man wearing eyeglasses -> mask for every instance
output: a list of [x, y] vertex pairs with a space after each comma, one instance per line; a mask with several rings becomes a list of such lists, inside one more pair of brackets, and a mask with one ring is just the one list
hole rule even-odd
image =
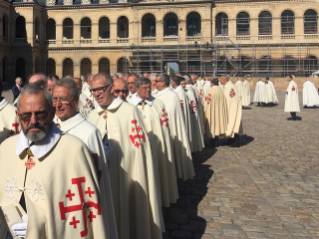
[[[23, 130], [17, 135], [9, 138], [0, 145], [0, 187], [2, 191], [0, 195], [0, 206], [13, 205], [18, 202], [28, 215], [23, 217], [23, 223], [16, 224], [11, 228], [17, 236], [35, 239], [48, 238], [103, 238], [114, 239], [109, 233], [106, 202], [102, 192], [104, 189], [99, 187], [98, 178], [95, 171], [90, 152], [82, 141], [71, 135], [63, 134], [52, 121], [55, 114], [51, 96], [47, 91], [35, 84], [29, 84], [23, 88], [18, 105], [17, 116]], [[7, 238], [2, 233], [1, 238]]]
[[128, 91], [127, 83], [122, 79], [117, 79], [115, 80], [114, 81], [114, 96], [117, 97], [121, 98], [125, 102], [128, 95], [129, 89]]
[[176, 93], [169, 88], [170, 82], [169, 75], [163, 74], [159, 80], [156, 80], [156, 86], [158, 93], [154, 97], [160, 100], [164, 103], [168, 116], [170, 133], [172, 140], [172, 144], [174, 158], [176, 165], [176, 173], [177, 177], [185, 180], [193, 178], [195, 174], [194, 171], [193, 162], [188, 137], [186, 132], [186, 128], [180, 102], [178, 97]]
[[94, 77], [91, 86], [91, 91], [96, 101], [99, 105], [91, 112], [88, 120], [98, 128], [102, 134], [103, 142], [108, 151], [107, 157], [110, 159], [110, 168], [109, 168], [116, 219], [117, 219], [119, 232], [118, 233], [120, 238], [162, 238], [162, 233], [164, 230], [160, 201], [158, 175], [152, 158], [149, 141], [139, 114], [137, 108], [114, 96], [114, 86], [112, 76], [101, 73]]
[[136, 106], [140, 111], [150, 142], [152, 150], [152, 156], [154, 160], [159, 166], [159, 174], [162, 199], [162, 205], [165, 207], [169, 207], [171, 203], [175, 203], [178, 198], [177, 180], [175, 169], [175, 163], [173, 158], [171, 140], [169, 133], [168, 125], [170, 123], [163, 103], [159, 100], [151, 96], [151, 82], [148, 78], [140, 77], [136, 80], [135, 84], [137, 91], [132, 97], [130, 103]]

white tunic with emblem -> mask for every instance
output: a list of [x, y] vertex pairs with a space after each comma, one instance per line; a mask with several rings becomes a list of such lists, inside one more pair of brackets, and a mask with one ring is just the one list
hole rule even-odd
[[7, 138], [14, 135], [19, 133], [20, 131], [20, 125], [18, 121], [17, 122], [16, 112], [16, 108], [12, 105], [4, 98], [3, 97], [0, 103], [0, 143], [4, 141]]

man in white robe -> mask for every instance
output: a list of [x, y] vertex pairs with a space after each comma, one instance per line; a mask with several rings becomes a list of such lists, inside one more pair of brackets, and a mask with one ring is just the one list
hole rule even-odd
[[250, 100], [251, 102], [250, 95], [250, 86], [248, 81], [248, 77], [246, 76], [241, 80], [243, 80], [242, 83], [243, 84], [242, 91], [242, 104], [243, 108], [246, 108], [250, 106]]
[[114, 87], [112, 77], [106, 74], [100, 73], [94, 77], [91, 86], [92, 93], [95, 98], [98, 105], [90, 114], [89, 121], [99, 129], [101, 133], [104, 145], [108, 150], [107, 157], [110, 163], [109, 168], [115, 212], [117, 223], [119, 238], [124, 239], [146, 238], [157, 239], [162, 238], [162, 232], [164, 232], [163, 220], [161, 210], [161, 201], [158, 177], [152, 157], [149, 142], [141, 119], [137, 108], [123, 101], [119, 98], [115, 98], [113, 94]]
[[141, 77], [136, 80], [135, 84], [137, 91], [132, 97], [130, 103], [136, 106], [140, 112], [149, 138], [152, 150], [152, 158], [156, 161], [158, 166], [163, 206], [168, 207], [171, 203], [175, 203], [178, 197], [178, 193], [174, 159], [173, 158], [173, 154], [171, 140], [169, 130], [169, 119], [168, 119], [164, 104], [159, 100], [151, 96], [151, 81], [145, 77]]
[[190, 116], [191, 124], [192, 136], [193, 152], [200, 152], [204, 147], [204, 139], [202, 129], [203, 128], [202, 123], [202, 119], [199, 115], [199, 113], [198, 108], [199, 110], [198, 102], [196, 98], [195, 93], [191, 84], [190, 78], [187, 75], [183, 76], [184, 80], [185, 81], [181, 81], [181, 85], [185, 91], [186, 94], [189, 100]]
[[89, 99], [86, 94], [83, 93], [82, 84], [82, 80], [79, 78], [72, 78], [74, 82], [75, 82], [78, 89], [80, 93], [79, 100], [77, 108], [77, 111], [86, 119], [87, 119], [91, 111], [94, 109], [93, 104]]
[[[116, 234], [112, 235], [109, 230], [114, 230], [109, 224], [106, 202], [102, 195], [106, 195], [105, 188], [100, 188], [91, 156], [85, 144], [74, 136], [62, 134], [52, 121], [55, 111], [52, 105], [52, 100], [49, 93], [35, 84], [28, 84], [22, 91], [18, 106], [17, 114], [22, 130], [18, 135], [11, 137], [3, 142], [0, 147], [0, 187], [3, 191], [0, 195], [0, 206], [19, 203], [27, 213], [27, 220], [12, 227], [16, 235], [34, 239], [59, 238], [117, 238]], [[5, 238], [2, 231], [0, 238]]]
[[315, 107], [319, 105], [319, 98], [318, 93], [313, 83], [307, 78], [305, 83], [303, 85], [303, 104], [304, 108], [313, 107]]
[[242, 99], [243, 85], [241, 79], [242, 78], [237, 77], [235, 82], [235, 86], [236, 86], [239, 92], [239, 95], [242, 101]]
[[211, 84], [210, 79], [209, 77], [206, 77], [204, 82], [203, 83], [202, 87], [203, 91], [203, 98], [205, 97], [211, 88]]
[[[271, 106], [275, 106], [273, 105], [278, 104], [278, 100], [275, 88], [273, 82], [269, 80], [269, 77], [266, 77], [266, 82], [268, 82], [268, 84], [271, 88], [272, 95], [270, 96], [270, 91], [268, 95], [269, 95], [269, 99], [271, 97], [272, 98], [272, 102]], [[268, 88], [267, 91], [268, 93]]]
[[129, 74], [127, 80], [127, 84], [129, 91], [129, 93], [127, 97], [127, 100], [129, 100], [136, 91], [135, 82], [138, 77], [138, 75], [136, 74]]
[[16, 108], [8, 102], [8, 100], [3, 97], [2, 96], [3, 85], [0, 82], [0, 133], [0, 144], [7, 138], [14, 135], [18, 134], [20, 131], [20, 125], [17, 119], [16, 114]]
[[222, 85], [222, 89], [223, 89], [227, 104], [228, 116], [228, 121], [226, 135], [230, 140], [227, 142], [232, 145], [230, 146], [233, 147], [239, 147], [240, 145], [239, 139], [242, 132], [243, 131], [242, 126], [241, 120], [242, 116], [242, 107], [241, 100], [239, 95], [238, 88], [230, 81], [228, 76], [221, 76], [220, 78], [220, 82]]
[[174, 90], [178, 97], [179, 98], [182, 109], [184, 121], [186, 127], [187, 133], [191, 148], [191, 151], [194, 152], [194, 145], [193, 140], [195, 140], [192, 135], [192, 124], [190, 116], [190, 104], [189, 99], [185, 92], [183, 88], [180, 84], [183, 80], [184, 82], [184, 78], [177, 76], [171, 76], [170, 79], [171, 86]]
[[186, 128], [184, 121], [183, 113], [181, 107], [180, 101], [176, 93], [169, 88], [170, 82], [169, 76], [164, 73], [156, 84], [158, 92], [155, 97], [163, 102], [165, 106], [169, 121], [170, 121], [169, 126], [172, 142], [177, 177], [185, 180], [193, 178], [195, 174], [193, 164], [189, 141], [187, 137]]
[[254, 96], [253, 102], [257, 103], [257, 106], [265, 106], [268, 102], [267, 90], [265, 84], [262, 80], [263, 79], [259, 79], [257, 83], [256, 84]]
[[293, 75], [289, 75], [287, 76], [287, 80], [289, 83], [287, 89], [286, 88], [285, 105], [284, 112], [288, 112], [291, 114], [291, 118], [287, 119], [289, 120], [293, 120], [294, 121], [298, 119], [296, 115], [297, 112], [300, 112], [299, 99], [298, 91], [298, 87], [294, 80], [293, 81], [294, 77]]
[[114, 96], [117, 97], [121, 98], [124, 101], [126, 101], [129, 91], [127, 85], [127, 83], [122, 79], [117, 79], [115, 80], [114, 81]]
[[219, 83], [218, 78], [212, 78], [212, 87], [204, 99], [203, 103], [204, 107], [204, 111], [205, 135], [206, 138], [210, 139], [211, 146], [215, 147], [218, 146], [218, 138], [221, 136], [225, 136], [227, 131], [228, 119], [227, 102], [223, 91], [218, 85]]

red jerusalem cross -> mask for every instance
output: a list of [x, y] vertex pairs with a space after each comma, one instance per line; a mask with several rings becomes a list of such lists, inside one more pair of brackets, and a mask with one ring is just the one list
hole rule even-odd
[[[91, 212], [89, 216], [87, 216], [87, 214], [86, 209], [91, 208], [95, 208], [97, 211], [97, 215], [101, 215], [101, 210], [99, 202], [96, 203], [91, 201], [85, 203], [83, 190], [82, 188], [82, 184], [86, 182], [86, 181], [85, 177], [80, 177], [78, 178], [72, 178], [72, 184], [77, 186], [80, 199], [80, 204], [65, 207], [63, 201], [59, 202], [59, 205], [61, 220], [66, 220], [66, 214], [68, 213], [75, 212], [79, 211], [82, 212], [82, 216], [84, 225], [84, 230], [80, 232], [81, 237], [85, 237], [88, 233], [88, 229], [87, 220], [89, 218], [91, 223], [94, 220], [92, 219], [97, 217]], [[73, 216], [73, 220], [68, 224], [76, 228], [77, 228], [77, 224], [81, 222], [74, 217]], [[88, 187], [88, 191], [85, 191], [85, 195], [90, 193], [90, 196], [96, 192], [92, 191], [91, 191], [90, 187]], [[71, 192], [69, 189], [69, 193]]]
[[[19, 123], [13, 123], [12, 125], [15, 130], [15, 134], [18, 134], [19, 133], [18, 126], [19, 128]], [[21, 130], [20, 129], [20, 131], [21, 131]]]
[[70, 201], [72, 201], [72, 198], [75, 197], [75, 194], [70, 192], [72, 191], [70, 190], [68, 190], [68, 194], [64, 195], [68, 198], [69, 198]]
[[35, 163], [32, 158], [29, 158], [27, 161], [26, 163], [25, 161], [25, 165], [29, 171], [31, 169], [35, 166]]
[[229, 95], [232, 99], [235, 95], [235, 93], [234, 89], [231, 89], [230, 93], [229, 94]]
[[200, 93], [199, 91], [200, 96], [203, 96], [203, 89], [200, 89]]
[[165, 111], [165, 109], [162, 109], [162, 113], [163, 112], [161, 116], [160, 123], [161, 121], [161, 125], [165, 125], [163, 126], [168, 127], [168, 123], [169, 119], [168, 120], [168, 115]]
[[293, 85], [292, 90], [293, 91], [295, 91], [295, 87]]
[[133, 134], [129, 135], [131, 141], [135, 147], [139, 148], [139, 147], [141, 144], [137, 141], [135, 140], [137, 139], [141, 139], [143, 143], [144, 141], [145, 143], [145, 135], [143, 131], [142, 134], [139, 134], [139, 132], [143, 130], [142, 129], [138, 124], [137, 126], [137, 120], [132, 120], [131, 123], [133, 124], [132, 129], [132, 133], [136, 132], [136, 134]]
[[211, 100], [211, 94], [208, 94], [205, 98], [206, 103], [209, 104], [210, 104]]
[[195, 101], [190, 101], [191, 111], [192, 114], [196, 114], [197, 110], [197, 106]]

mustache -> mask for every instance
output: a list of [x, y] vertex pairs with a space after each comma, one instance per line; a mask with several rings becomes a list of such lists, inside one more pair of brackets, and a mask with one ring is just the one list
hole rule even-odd
[[41, 131], [45, 131], [45, 129], [46, 129], [44, 125], [39, 123], [35, 123], [37, 124], [32, 124], [28, 126], [25, 130], [25, 133], [29, 133], [27, 132], [31, 129], [37, 128], [35, 129], [40, 129]]

